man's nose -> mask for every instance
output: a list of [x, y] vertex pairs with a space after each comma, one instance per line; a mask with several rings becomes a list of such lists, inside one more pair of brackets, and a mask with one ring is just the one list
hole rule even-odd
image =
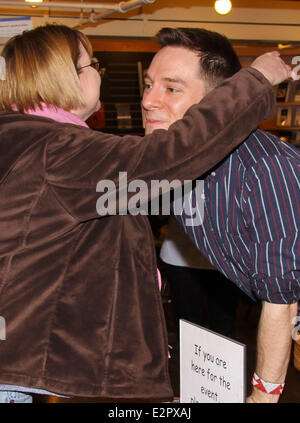
[[151, 87], [153, 88], [149, 89], [148, 89], [144, 91], [142, 102], [144, 109], [149, 110], [161, 107], [162, 101], [162, 97], [160, 92], [158, 88]]

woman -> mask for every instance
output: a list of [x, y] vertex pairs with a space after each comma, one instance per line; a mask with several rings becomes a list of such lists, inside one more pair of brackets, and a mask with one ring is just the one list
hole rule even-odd
[[[0, 83], [0, 191], [0, 312], [6, 323], [6, 341], [0, 341], [0, 379], [3, 391], [54, 393], [59, 395], [140, 398], [167, 398], [172, 396], [167, 367], [167, 336], [157, 281], [156, 262], [150, 227], [146, 216], [126, 214], [126, 201], [120, 205], [123, 215], [99, 217], [106, 210], [96, 210], [98, 182], [104, 179], [118, 184], [119, 172], [126, 172], [128, 182], [141, 178], [149, 187], [152, 179], [193, 179], [209, 169], [228, 153], [265, 117], [273, 111], [273, 93], [270, 85], [262, 75], [254, 69], [242, 71], [210, 95], [201, 104], [191, 108], [184, 119], [174, 124], [169, 131], [157, 131], [143, 139], [131, 136], [122, 138], [93, 131], [85, 127], [84, 120], [99, 108], [100, 77], [92, 61], [91, 45], [83, 34], [63, 26], [47, 25], [22, 34], [8, 41], [2, 53], [6, 61], [6, 80]], [[276, 83], [287, 77], [288, 70], [278, 58], [270, 56], [259, 62], [256, 69], [276, 67]], [[236, 110], [243, 124], [237, 125]]]

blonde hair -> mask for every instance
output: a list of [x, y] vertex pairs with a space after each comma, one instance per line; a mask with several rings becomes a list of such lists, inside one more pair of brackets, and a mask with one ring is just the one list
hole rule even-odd
[[80, 41], [91, 58], [93, 53], [91, 45], [86, 36], [80, 32], [62, 25], [45, 25], [23, 33], [12, 38], [5, 44], [1, 54], [4, 58], [6, 63], [6, 76], [4, 81], [0, 81], [0, 111], [18, 109], [21, 113], [31, 108], [41, 107], [41, 103], [52, 105], [68, 110], [74, 109], [84, 106], [84, 101], [82, 95], [76, 67], [80, 54], [79, 43]]

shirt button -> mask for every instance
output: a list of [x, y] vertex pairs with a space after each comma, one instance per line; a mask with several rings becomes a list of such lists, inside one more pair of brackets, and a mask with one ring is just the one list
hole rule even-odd
[[216, 172], [212, 172], [211, 175], [214, 176], [216, 175]]

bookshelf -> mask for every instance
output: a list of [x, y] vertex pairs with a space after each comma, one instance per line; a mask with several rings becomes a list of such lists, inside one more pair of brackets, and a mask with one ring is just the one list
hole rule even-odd
[[283, 140], [288, 142], [300, 148], [300, 81], [286, 81], [274, 87], [277, 103], [277, 113], [271, 118], [262, 122], [259, 127], [263, 130], [271, 132], [278, 136]]

